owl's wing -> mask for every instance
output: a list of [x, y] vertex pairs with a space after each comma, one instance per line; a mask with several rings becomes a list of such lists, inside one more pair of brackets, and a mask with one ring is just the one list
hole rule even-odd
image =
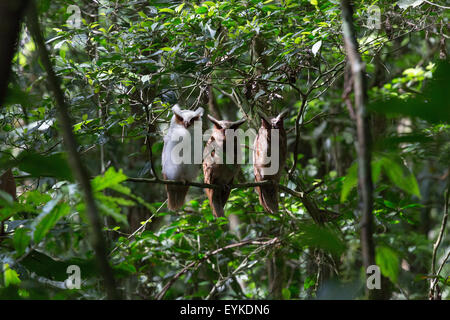
[[203, 163], [204, 182], [210, 184], [214, 183], [213, 182], [213, 173], [214, 167], [213, 158], [212, 158], [210, 149], [211, 147], [211, 138], [206, 145], [205, 148], [205, 157]]

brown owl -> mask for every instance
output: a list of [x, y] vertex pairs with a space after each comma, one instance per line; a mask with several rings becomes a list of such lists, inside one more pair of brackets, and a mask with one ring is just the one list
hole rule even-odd
[[[254, 143], [253, 160], [255, 179], [256, 182], [267, 180], [273, 181], [274, 185], [256, 187], [259, 197], [260, 203], [267, 212], [272, 213], [278, 211], [278, 185], [283, 168], [284, 168], [287, 156], [287, 142], [286, 133], [283, 125], [283, 121], [289, 110], [285, 110], [275, 118], [268, 118], [263, 113], [259, 112], [261, 119], [261, 125]], [[277, 131], [272, 130], [277, 129]]]
[[[208, 116], [209, 120], [214, 124], [212, 135], [206, 145], [204, 152], [203, 168], [204, 176], [204, 182], [210, 184], [216, 184], [224, 187], [221, 189], [213, 189], [207, 188], [205, 191], [208, 197], [212, 211], [215, 217], [220, 217], [224, 216], [224, 207], [229, 196], [230, 192], [229, 184], [232, 184], [234, 178], [239, 171], [240, 166], [237, 163], [237, 154], [239, 146], [236, 135], [234, 135], [234, 131], [247, 120], [244, 119], [234, 122], [224, 120], [220, 121], [209, 115]], [[234, 139], [234, 150], [227, 150], [227, 139]], [[232, 152], [231, 156], [228, 152]]]

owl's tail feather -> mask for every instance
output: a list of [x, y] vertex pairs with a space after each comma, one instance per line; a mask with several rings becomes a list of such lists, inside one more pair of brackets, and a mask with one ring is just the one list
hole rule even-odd
[[259, 200], [261, 205], [263, 206], [264, 210], [270, 213], [274, 213], [278, 211], [278, 186], [264, 186], [260, 187], [256, 187], [256, 189], [259, 195]]
[[212, 212], [215, 217], [223, 217], [224, 215], [224, 207], [228, 199], [230, 193], [230, 189], [206, 189], [206, 193], [208, 197], [210, 205]]
[[183, 206], [187, 192], [188, 192], [189, 186], [170, 185], [166, 185], [166, 189], [168, 198], [168, 208], [171, 210], [176, 210]]

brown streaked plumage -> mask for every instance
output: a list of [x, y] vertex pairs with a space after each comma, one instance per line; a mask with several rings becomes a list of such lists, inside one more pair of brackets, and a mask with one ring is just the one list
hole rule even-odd
[[[287, 142], [286, 133], [283, 124], [284, 117], [288, 114], [288, 110], [286, 110], [274, 118], [268, 119], [264, 114], [260, 113], [261, 121], [261, 125], [254, 143], [253, 158], [255, 181], [258, 182], [268, 180], [273, 181], [273, 186], [266, 186], [256, 187], [256, 191], [258, 192], [260, 203], [267, 212], [274, 213], [278, 210], [278, 185], [287, 157]], [[271, 163], [265, 163], [267, 156], [278, 151], [279, 155], [279, 167], [275, 174], [265, 174], [264, 169], [270, 166]], [[272, 133], [271, 129], [279, 129], [279, 134], [278, 141], [275, 145], [279, 146], [277, 150], [271, 150], [271, 145]]]
[[[0, 190], [5, 192], [12, 196], [13, 200], [16, 200], [16, 185], [14, 177], [11, 169], [9, 169], [3, 173], [0, 177]], [[10, 216], [1, 220], [0, 225], [0, 235], [3, 235], [4, 231], [4, 227], [5, 221], [9, 219], [12, 216]], [[0, 237], [0, 241], [2, 240]]]
[[3, 173], [0, 177], [0, 190], [4, 191], [12, 196], [15, 201], [16, 197], [16, 186], [14, 177], [11, 169], [9, 169]]
[[245, 119], [234, 122], [224, 120], [220, 121], [209, 115], [208, 116], [209, 120], [214, 123], [213, 131], [211, 136], [205, 147], [204, 152], [203, 170], [204, 174], [204, 183], [222, 185], [223, 189], [213, 189], [207, 188], [205, 191], [208, 197], [214, 217], [220, 217], [224, 216], [224, 207], [231, 191], [227, 186], [232, 183], [234, 178], [239, 171], [240, 166], [237, 163], [237, 149], [239, 146], [236, 136], [227, 136], [236, 140], [234, 142], [233, 159], [233, 164], [227, 164], [226, 153], [230, 151], [226, 149], [226, 143], [227, 139], [226, 130], [234, 130], [244, 123]]

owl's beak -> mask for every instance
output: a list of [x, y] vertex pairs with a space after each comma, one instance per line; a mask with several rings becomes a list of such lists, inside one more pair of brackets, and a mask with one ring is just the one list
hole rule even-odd
[[183, 124], [186, 129], [189, 127], [189, 121], [183, 121]]

